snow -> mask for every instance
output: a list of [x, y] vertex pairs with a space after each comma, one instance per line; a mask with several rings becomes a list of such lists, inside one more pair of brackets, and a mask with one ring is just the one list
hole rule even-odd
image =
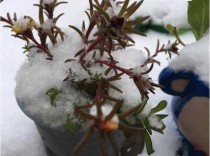
[[31, 19], [22, 17], [18, 19], [14, 24], [12, 28], [14, 28], [12, 30], [16, 32], [23, 32], [24, 31], [28, 28], [30, 20]]
[[[1, 152], [2, 156], [10, 156], [14, 155], [29, 156], [46, 156], [41, 138], [40, 138], [32, 120], [29, 119], [18, 107], [14, 96], [15, 78], [16, 72], [24, 61], [26, 57], [22, 52], [21, 46], [25, 43], [12, 37], [8, 37], [11, 33], [9, 29], [2, 29], [1, 32], [4, 37], [4, 40], [1, 38], [1, 84], [1, 122], [2, 126], [1, 133]], [[154, 147], [156, 151], [152, 156], [167, 156], [174, 155], [175, 152], [180, 145], [180, 138], [170, 112], [170, 96], [157, 89], [156, 92], [156, 96], [151, 94], [151, 98], [149, 102], [151, 105], [155, 105], [159, 103], [159, 101], [164, 99], [168, 101], [169, 103], [168, 109], [163, 112], [165, 113], [169, 113], [169, 117], [164, 120], [167, 127], [163, 135], [157, 133], [153, 133], [152, 138]], [[58, 25], [64, 27], [70, 24], [75, 24], [77, 26], [81, 26], [82, 20], [85, 16], [83, 12], [88, 5], [87, 2], [80, 3], [80, 7], [78, 7], [78, 3], [75, 3], [76, 0], [71, 0], [68, 5], [64, 5], [58, 9], [57, 13], [65, 12], [65, 16], [61, 18], [62, 23], [58, 21]], [[19, 4], [14, 0], [7, 1], [3, 1], [0, 6], [1, 15], [5, 16], [7, 11], [13, 13], [15, 8], [19, 17], [27, 14], [32, 17], [37, 16], [37, 10], [32, 5], [33, 1], [23, 0]], [[134, 36], [135, 41], [137, 38], [136, 49], [141, 49], [145, 46], [152, 50], [155, 50], [156, 42], [159, 37], [161, 42], [167, 43], [168, 38], [175, 40], [175, 38], [154, 32], [148, 31], [147, 38]], [[128, 93], [131, 98], [126, 100], [131, 104], [136, 105], [135, 101], [140, 98], [140, 94], [133, 94], [137, 91], [135, 87], [129, 86], [123, 86], [124, 93]], [[162, 67], [154, 66], [154, 70], [150, 75], [156, 83], [157, 81], [158, 75], [161, 69], [167, 65], [166, 56], [162, 54], [159, 58], [162, 63]], [[185, 43], [190, 43], [194, 41], [194, 36], [190, 33], [188, 33], [181, 37]], [[58, 74], [67, 76], [66, 73], [50, 73], [51, 75]], [[127, 76], [123, 81], [128, 81], [131, 79]], [[145, 148], [142, 156], [147, 155]], [[175, 3], [170, 2], [172, 7], [176, 6]], [[131, 68], [136, 65], [131, 61]], [[60, 105], [67, 105], [70, 103], [64, 103]], [[27, 7], [22, 8], [22, 4]], [[33, 49], [35, 53], [37, 49]], [[35, 59], [39, 59], [38, 55]], [[34, 58], [34, 55], [30, 56]], [[60, 78], [65, 78], [61, 76]], [[142, 4], [141, 8], [143, 8]], [[127, 63], [126, 59], [125, 63]]]
[[48, 19], [43, 23], [42, 28], [45, 29], [50, 29], [56, 24], [54, 24], [52, 19]]
[[131, 70], [133, 74], [131, 75], [133, 76], [140, 77], [142, 73], [143, 72], [144, 72], [143, 68], [141, 66], [137, 66], [135, 67]]
[[48, 4], [48, 5], [54, 2], [56, 0], [43, 0], [43, 4]]
[[163, 126], [164, 125], [160, 122], [159, 122], [158, 118], [155, 114], [151, 114], [153, 115], [149, 116], [148, 120], [149, 120], [151, 126], [157, 128], [157, 129], [161, 129]]
[[162, 20], [163, 25], [167, 25], [169, 24], [177, 28], [177, 29], [186, 28], [190, 28], [190, 26], [187, 20], [187, 14], [186, 9], [184, 13], [182, 11], [178, 10], [175, 10], [173, 11], [169, 14], [165, 16]]
[[119, 13], [121, 9], [121, 6], [120, 5], [116, 5], [118, 4], [112, 0], [110, 0], [110, 2], [112, 6], [113, 7], [108, 7], [108, 9], [106, 11], [110, 18], [114, 17], [112, 16], [117, 16]]
[[209, 33], [206, 34], [206, 35], [197, 42], [190, 44], [186, 46], [181, 50], [180, 55], [176, 57], [173, 61], [170, 62], [169, 67], [175, 71], [180, 71], [180, 70], [193, 72], [194, 73], [199, 76], [200, 80], [204, 81], [205, 83], [209, 85]]
[[158, 0], [160, 1], [155, 1], [149, 0], [151, 1], [144, 1], [144, 2], [138, 11], [136, 11], [132, 17], [133, 18], [135, 18], [137, 16], [146, 16], [150, 15], [150, 21], [151, 19], [153, 24], [164, 25], [170, 24], [178, 28], [190, 28], [190, 25], [188, 24], [187, 17], [187, 13], [188, 1], [186, 0], [179, 1], [175, 0], [166, 1]]
[[[38, 53], [32, 49], [33, 54], [21, 67], [17, 74], [16, 79], [17, 84], [16, 87], [15, 92], [17, 99], [21, 101], [23, 106], [26, 111], [35, 116], [39, 116], [42, 122], [53, 127], [57, 126], [61, 126], [64, 124], [68, 114], [73, 113], [73, 108], [72, 104], [83, 104], [87, 102], [87, 96], [84, 96], [81, 92], [70, 86], [73, 85], [69, 82], [63, 82], [63, 80], [69, 73], [69, 68], [74, 69], [77, 74], [83, 73], [83, 78], [87, 77], [84, 72], [84, 70], [79, 64], [74, 62], [70, 65], [66, 63], [64, 63], [67, 58], [73, 58], [78, 49], [82, 44], [81, 40], [79, 36], [75, 31], [69, 34], [65, 32], [66, 37], [64, 42], [59, 41], [59, 44], [54, 47], [51, 46], [50, 49], [54, 57], [52, 61], [47, 60], [45, 53]], [[56, 107], [50, 105], [50, 98], [46, 94], [47, 91], [52, 88], [56, 88], [60, 92], [56, 102]], [[71, 36], [74, 36], [74, 40], [72, 40]], [[68, 29], [70, 31], [74, 30]], [[79, 71], [80, 73], [76, 72]]]
[[[103, 121], [107, 115], [108, 116], [111, 111], [112, 111], [113, 107], [113, 106], [109, 104], [106, 104], [102, 106], [101, 109], [103, 114], [102, 119]], [[95, 105], [91, 108], [90, 113], [91, 114], [94, 116], [97, 116], [97, 110]], [[111, 120], [115, 122], [116, 123], [120, 122], [119, 121], [119, 119], [117, 115], [114, 115]]]

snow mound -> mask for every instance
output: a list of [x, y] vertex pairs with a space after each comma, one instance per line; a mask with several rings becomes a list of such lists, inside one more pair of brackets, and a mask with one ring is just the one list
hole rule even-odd
[[190, 28], [190, 26], [188, 23], [187, 19], [187, 15], [188, 1], [179, 1], [172, 0], [168, 1], [144, 1], [144, 2], [140, 8], [140, 9], [137, 10], [132, 17], [133, 18], [135, 18], [139, 16], [146, 16], [150, 15], [150, 19], [151, 19], [153, 24], [161, 25], [165, 25], [170, 24], [178, 28]]
[[177, 56], [174, 60], [170, 62], [169, 67], [172, 69], [176, 71], [181, 71], [179, 70], [186, 71], [190, 71], [194, 73], [199, 76], [199, 78], [207, 84], [209, 85], [209, 33], [207, 33], [207, 35], [203, 37], [203, 38], [196, 42], [186, 46], [181, 51], [179, 56]]
[[[17, 101], [20, 101], [23, 108], [27, 113], [37, 117], [42, 123], [55, 127], [59, 127], [63, 125], [69, 115], [73, 114], [75, 104], [86, 104], [90, 99], [86, 93], [75, 88], [73, 82], [83, 80], [86, 78], [90, 81], [90, 77], [88, 74], [79, 63], [77, 58], [73, 57], [82, 47], [86, 47], [78, 34], [69, 30], [65, 32], [65, 38], [64, 42], [60, 41], [54, 46], [51, 45], [49, 48], [53, 56], [53, 60], [51, 61], [46, 59], [46, 54], [38, 52], [36, 48], [31, 48], [27, 59], [18, 72], [16, 78], [17, 83], [15, 91]], [[110, 93], [124, 100], [126, 105], [129, 107], [135, 106], [141, 102], [141, 97], [136, 86], [133, 82], [127, 75], [123, 75], [122, 80], [114, 82], [114, 85], [122, 89], [123, 93], [118, 93], [110, 88]], [[138, 65], [143, 64], [146, 58], [140, 50], [130, 48], [126, 49], [121, 49], [113, 52], [113, 56], [119, 63], [117, 65], [127, 69], [135, 67]], [[108, 67], [104, 65], [102, 68], [99, 64], [93, 63], [92, 57], [92, 53], [88, 53], [84, 59], [91, 66], [90, 71], [93, 75], [103, 73]], [[59, 93], [56, 98], [55, 102], [56, 106], [52, 106], [49, 95], [45, 93], [51, 89], [56, 89]], [[102, 56], [104, 57], [97, 56], [98, 52], [95, 57], [98, 59], [106, 59], [107, 55]], [[113, 71], [106, 75], [101, 75], [104, 77], [109, 77], [113, 75]], [[74, 59], [74, 61], [63, 63], [68, 59]], [[62, 81], [68, 76], [70, 77], [68, 81]], [[140, 70], [147, 71], [146, 66]], [[131, 90], [135, 90], [135, 92], [130, 92]], [[71, 39], [73, 35], [74, 39]]]
[[[70, 33], [70, 34], [66, 32], [66, 37], [64, 42], [60, 42], [55, 46], [49, 48], [52, 53], [54, 57], [53, 62], [46, 59], [46, 55], [43, 53], [38, 53], [33, 47], [29, 53], [30, 54], [28, 58], [22, 66], [17, 73], [16, 80], [17, 83], [15, 91], [16, 96], [18, 101], [22, 101], [21, 105], [22, 104], [25, 110], [34, 116], [38, 116], [41, 120], [43, 122], [52, 126], [61, 126], [65, 122], [67, 115], [73, 111], [73, 103], [86, 103], [88, 98], [79, 91], [71, 87], [71, 82], [64, 82], [63, 79], [68, 76], [69, 72], [69, 64], [63, 62], [67, 59], [73, 57], [75, 51], [76, 53], [78, 49], [81, 46], [82, 42], [79, 36], [75, 33]], [[45, 93], [52, 88], [56, 88], [60, 93], [56, 101], [56, 107], [50, 104], [50, 97]], [[83, 70], [77, 65], [76, 69], [80, 71]], [[74, 36], [74, 40], [72, 40], [72, 36]]]

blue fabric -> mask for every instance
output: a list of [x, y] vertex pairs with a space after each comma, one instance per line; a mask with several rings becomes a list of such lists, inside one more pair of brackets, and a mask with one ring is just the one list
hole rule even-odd
[[[176, 72], [169, 68], [165, 68], [160, 74], [159, 77], [159, 84], [163, 85], [165, 87], [161, 89], [166, 93], [174, 96], [172, 100], [172, 109], [174, 118], [177, 123], [177, 121], [178, 117], [183, 108], [188, 102], [188, 101], [194, 97], [205, 97], [209, 98], [209, 86], [204, 83], [204, 82], [200, 80], [198, 76], [191, 72], [182, 71]], [[191, 143], [181, 134], [181, 131], [180, 133], [183, 137], [183, 149], [187, 151], [189, 156], [205, 156], [204, 152], [195, 150]], [[181, 93], [174, 91], [171, 87], [171, 82], [176, 79], [180, 79], [189, 80], [189, 82], [188, 84], [182, 93]]]
[[183, 138], [182, 142], [183, 146], [182, 147], [184, 151], [187, 151], [188, 156], [206, 156], [204, 152], [203, 151], [195, 150], [191, 143], [185, 138]]
[[[159, 84], [163, 85], [165, 87], [161, 89], [166, 93], [174, 96], [173, 100], [172, 101], [172, 109], [174, 114], [177, 119], [182, 109], [192, 97], [208, 97], [209, 99], [209, 86], [207, 86], [204, 82], [200, 80], [198, 76], [190, 72], [187, 72], [183, 71], [175, 72], [171, 69], [170, 68], [166, 68], [160, 73], [159, 80]], [[177, 92], [172, 89], [171, 86], [171, 82], [177, 79], [182, 79], [189, 80], [188, 86], [186, 87], [182, 93]]]

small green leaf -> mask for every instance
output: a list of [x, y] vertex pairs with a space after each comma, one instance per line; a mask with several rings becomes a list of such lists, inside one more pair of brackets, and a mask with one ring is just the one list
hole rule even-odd
[[80, 129], [80, 125], [72, 121], [73, 119], [73, 117], [69, 116], [68, 117], [66, 121], [64, 126], [65, 130], [66, 131], [71, 132], [75, 132], [79, 130]]
[[166, 24], [166, 28], [171, 34], [175, 34], [174, 33], [176, 30], [177, 29], [173, 26], [169, 24], [167, 26]]
[[188, 21], [192, 28], [192, 30], [197, 40], [199, 40], [204, 34], [209, 27], [209, 0], [193, 0], [188, 2]]
[[152, 131], [151, 128], [148, 117], [147, 116], [144, 120], [143, 125], [147, 130], [150, 135], [152, 135]]
[[56, 102], [55, 101], [57, 96], [60, 92], [55, 88], [53, 88], [49, 89], [46, 93], [46, 96], [47, 94], [50, 98], [50, 103], [52, 106], [56, 106]]
[[165, 114], [155, 114], [159, 117], [158, 118], [162, 120], [163, 119], [167, 117], [169, 115]]
[[144, 133], [144, 138], [146, 145], [146, 147], [148, 155], [150, 155], [155, 152], [153, 148], [152, 141], [150, 136], [146, 130]]
[[147, 103], [148, 99], [146, 98], [144, 98], [141, 104], [141, 106], [137, 111], [135, 114], [136, 115], [142, 112]]
[[151, 109], [151, 113], [155, 113], [160, 111], [164, 109], [164, 107], [165, 109], [167, 105], [167, 101], [164, 100], [162, 101], [155, 107]]

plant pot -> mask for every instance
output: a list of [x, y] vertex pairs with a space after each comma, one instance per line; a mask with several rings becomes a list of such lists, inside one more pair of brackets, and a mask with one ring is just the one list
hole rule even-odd
[[161, 73], [159, 77], [159, 83], [165, 87], [161, 89], [168, 94], [173, 95], [173, 98], [171, 103], [173, 115], [178, 127], [180, 133], [183, 137], [183, 146], [185, 146], [189, 156], [205, 156], [204, 152], [208, 155], [209, 139], [209, 86], [199, 79], [199, 77], [192, 72], [180, 71], [176, 72], [169, 68], [165, 68]]
[[[43, 140], [46, 147], [46, 150], [49, 156], [70, 156], [74, 148], [82, 138], [86, 132], [87, 131], [83, 130], [77, 132], [73, 132], [71, 133], [64, 130], [64, 126], [58, 127], [52, 127], [40, 121], [40, 119], [24, 109], [23, 104], [21, 103], [24, 103], [17, 98], [16, 99], [18, 104], [22, 111], [30, 118], [34, 121], [40, 135]], [[96, 156], [100, 156], [101, 154], [101, 148], [100, 143], [98, 137], [98, 131], [95, 131], [94, 133], [87, 143], [81, 150], [78, 154], [77, 156], [89, 156], [87, 155]], [[114, 131], [113, 134], [114, 138], [118, 144], [119, 148], [120, 146], [124, 140], [124, 139], [123, 135], [121, 131]], [[112, 153], [112, 149], [111, 145], [107, 143], [108, 148], [108, 155], [113, 155]]]
[[[56, 127], [51, 127], [51, 126], [44, 123], [40, 120], [40, 118], [32, 114], [23, 107], [23, 101], [21, 101], [16, 97], [17, 102], [20, 108], [28, 117], [34, 121], [38, 131], [46, 147], [46, 151], [48, 155], [49, 156], [70, 156], [74, 148], [79, 142], [85, 134], [86, 132], [85, 130], [81, 130], [77, 132], [69, 132], [65, 131], [64, 126]], [[141, 153], [144, 147], [144, 134], [140, 132], [136, 133], [132, 137], [128, 138], [125, 139], [123, 134], [122, 131], [117, 130], [112, 133], [115, 141], [120, 149], [120, 152], [122, 156], [132, 156]], [[99, 132], [96, 130], [87, 143], [81, 150], [77, 155], [78, 156], [100, 156], [101, 154], [101, 147], [98, 135]], [[110, 144], [111, 143], [106, 142], [108, 151], [107, 152], [108, 156], [114, 155], [112, 148]]]

